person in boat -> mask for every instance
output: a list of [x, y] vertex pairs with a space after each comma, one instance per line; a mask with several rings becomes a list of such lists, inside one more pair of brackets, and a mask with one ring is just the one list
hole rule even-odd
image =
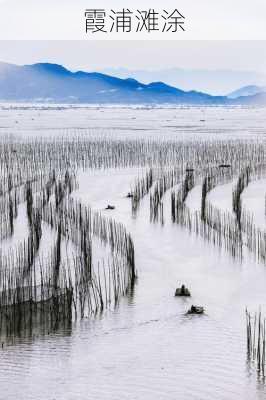
[[193, 304], [188, 312], [188, 314], [203, 314], [204, 312], [204, 308], [201, 306], [195, 306]]
[[106, 210], [114, 210], [115, 208], [116, 207], [108, 204], [106, 208]]
[[175, 294], [175, 296], [190, 296], [190, 290], [189, 292], [188, 287], [187, 289], [183, 283], [181, 287], [182, 288], [177, 288]]
[[184, 284], [182, 284], [181, 289], [181, 295], [185, 295], [187, 291], [187, 290]]

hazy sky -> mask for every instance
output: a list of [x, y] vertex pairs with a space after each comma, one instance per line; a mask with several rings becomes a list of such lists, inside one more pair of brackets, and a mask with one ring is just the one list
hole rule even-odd
[[[162, 80], [167, 83], [188, 90], [195, 88], [217, 94], [224, 93], [239, 86], [253, 84], [266, 85], [266, 0], [208, 0], [144, 0], [96, 0], [33, 0], [0, 0], [0, 60], [21, 65], [42, 62], [60, 63], [71, 70], [102, 71], [122, 77], [128, 77], [113, 69], [128, 69], [131, 76], [142, 81]], [[111, 8], [117, 11], [127, 7], [132, 11], [154, 9], [161, 13], [162, 9], [171, 10], [178, 9], [185, 17], [185, 32], [178, 29], [178, 33], [146, 32], [117, 33], [99, 34], [86, 33], [84, 11], [88, 8], [104, 8], [108, 16]], [[221, 71], [223, 72], [208, 74], [197, 71], [182, 77], [182, 71], [177, 75], [175, 68], [187, 70]], [[241, 73], [225, 73], [224, 70], [235, 71], [248, 71]], [[147, 71], [156, 71], [145, 78], [143, 74]]]
[[[38, 62], [49, 62], [61, 64], [72, 70], [105, 71], [112, 73], [114, 69], [124, 68], [137, 73], [129, 75], [144, 81], [146, 77], [141, 73], [148, 70], [157, 72], [148, 76], [146, 80], [161, 80], [188, 90], [192, 88], [196, 88], [214, 93], [222, 93], [246, 84], [266, 84], [266, 0], [177, 0], [120, 0], [72, 0], [0, 0], [0, 61], [18, 64], [30, 64]], [[133, 13], [137, 10], [148, 10], [152, 8], [161, 13], [163, 8], [169, 11], [177, 8], [185, 17], [185, 32], [171, 33], [153, 32], [110, 33], [101, 35], [86, 33], [84, 11], [88, 8], [104, 8], [107, 12], [112, 8], [117, 11], [128, 7]], [[190, 70], [214, 70], [248, 71], [248, 73], [220, 73], [204, 74], [196, 72], [184, 77], [176, 75], [175, 68]], [[192, 75], [197, 77], [193, 82]]]
[[176, 67], [188, 69], [212, 69], [247, 70], [266, 73], [266, 41], [126, 41], [11, 41], [0, 41], [0, 60], [7, 62], [19, 64], [29, 64], [39, 62], [50, 62], [62, 64], [71, 69], [76, 70], [80, 69], [89, 71], [110, 68], [149, 69], [164, 69]]

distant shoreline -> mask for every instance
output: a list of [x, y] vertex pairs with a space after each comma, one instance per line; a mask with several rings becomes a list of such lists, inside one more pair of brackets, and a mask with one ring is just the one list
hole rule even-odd
[[47, 109], [55, 110], [78, 109], [139, 109], [143, 110], [164, 109], [179, 109], [202, 108], [210, 108], [243, 109], [266, 108], [266, 105], [252, 104], [200, 104], [156, 104], [100, 104], [78, 103], [59, 103], [27, 102], [12, 102], [0, 100], [0, 109], [5, 110], [19, 109], [24, 110], [28, 109], [31, 110], [38, 109], [42, 110]]

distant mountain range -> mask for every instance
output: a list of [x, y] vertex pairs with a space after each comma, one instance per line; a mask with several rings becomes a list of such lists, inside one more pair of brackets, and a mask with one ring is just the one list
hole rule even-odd
[[149, 83], [153, 81], [161, 81], [171, 86], [177, 87], [185, 91], [196, 89], [201, 92], [208, 93], [214, 95], [226, 95], [231, 92], [234, 88], [240, 88], [244, 86], [248, 83], [255, 84], [262, 86], [266, 85], [266, 75], [258, 72], [241, 70], [219, 69], [212, 70], [204, 69], [186, 69], [173, 67], [173, 68], [158, 69], [138, 70], [123, 68], [106, 68], [98, 71], [102, 73], [118, 77], [123, 79], [131, 77], [143, 83]]
[[262, 87], [254, 85], [248, 85], [250, 86], [245, 86], [235, 91], [234, 91], [227, 95], [228, 98], [235, 99], [242, 96], [252, 96], [266, 92], [266, 87]]
[[224, 105], [231, 104], [266, 104], [266, 93], [261, 92], [246, 96], [241, 94], [236, 99], [231, 93], [231, 98], [224, 96], [213, 96], [205, 93], [194, 91], [185, 91], [161, 82], [155, 82], [144, 84], [132, 78], [123, 79], [101, 73], [93, 72], [90, 73], [81, 71], [76, 72], [72, 72], [60, 65], [45, 63], [41, 63], [30, 65], [20, 66], [4, 63], [0, 63], [0, 101], [21, 102], [77, 103], [100, 104], [173, 104], [215, 105], [218, 104]]

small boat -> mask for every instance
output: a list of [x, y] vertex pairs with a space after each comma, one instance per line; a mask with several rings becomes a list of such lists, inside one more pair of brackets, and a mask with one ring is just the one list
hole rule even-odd
[[203, 314], [204, 312], [204, 308], [201, 306], [196, 306], [192, 305], [190, 309], [187, 312], [187, 314]]
[[106, 208], [106, 210], [114, 210], [115, 208], [116, 207], [108, 204]]
[[181, 288], [177, 288], [175, 292], [175, 296], [177, 297], [178, 296], [190, 297], [191, 295], [191, 294], [188, 288], [185, 287], [185, 285], [182, 285]]
[[126, 197], [129, 198], [133, 198], [133, 194], [129, 192], [128, 193]]
[[232, 166], [229, 164], [221, 164], [220, 163], [219, 168], [229, 168]]

